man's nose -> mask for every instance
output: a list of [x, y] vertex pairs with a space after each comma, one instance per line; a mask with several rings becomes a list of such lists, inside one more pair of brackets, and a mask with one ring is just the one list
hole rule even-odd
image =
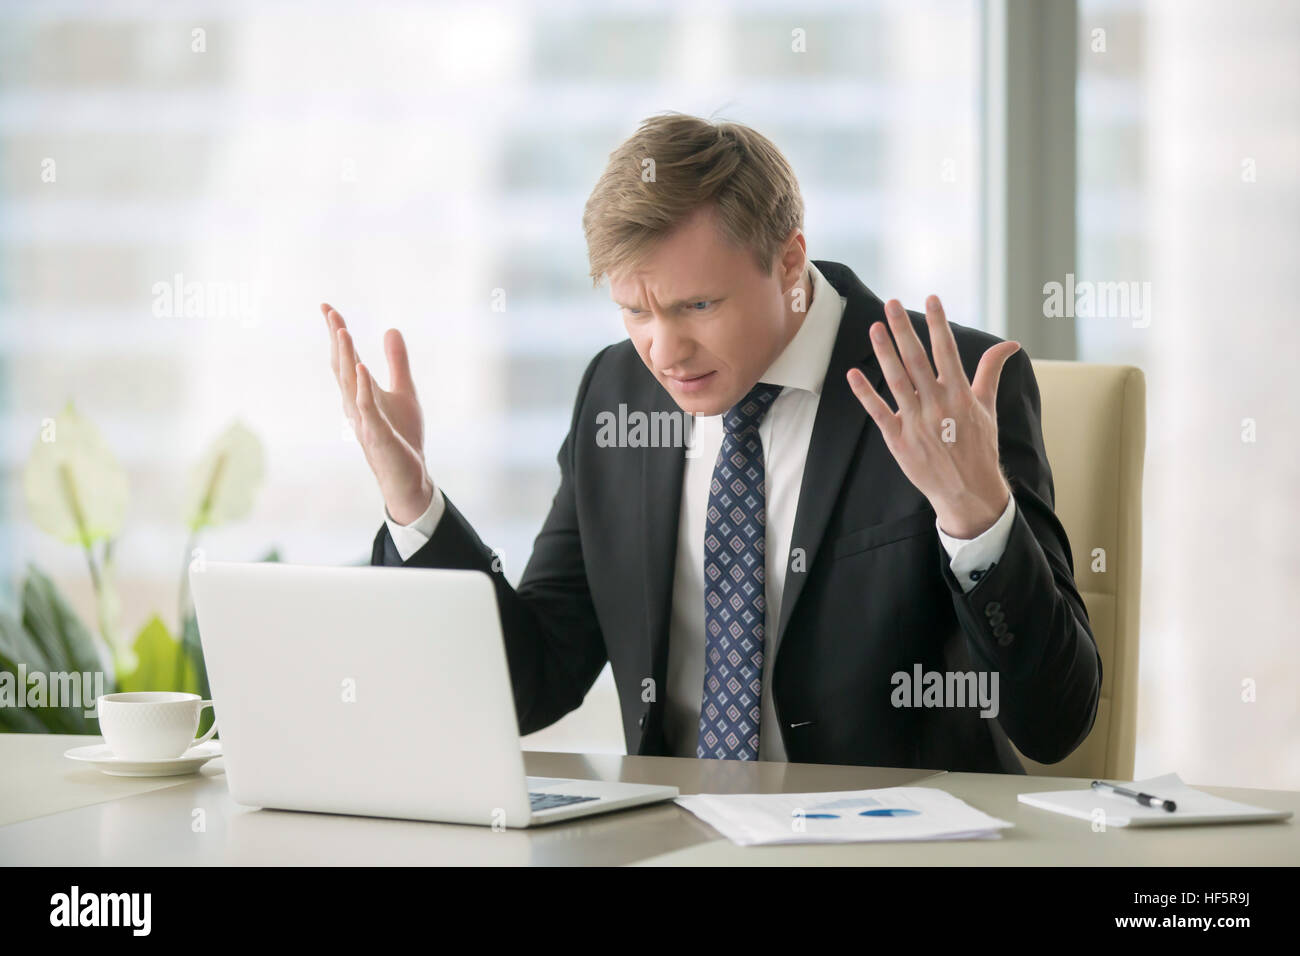
[[691, 341], [674, 327], [674, 323], [661, 320], [656, 320], [652, 328], [652, 339], [650, 353], [653, 368], [661, 373], [671, 372], [675, 374], [683, 370], [679, 367], [689, 360], [693, 347]]

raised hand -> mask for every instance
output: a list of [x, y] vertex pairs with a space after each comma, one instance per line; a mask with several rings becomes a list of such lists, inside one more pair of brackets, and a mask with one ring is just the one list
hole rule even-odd
[[356, 435], [371, 469], [375, 475], [390, 516], [399, 524], [410, 524], [426, 510], [432, 497], [433, 485], [425, 465], [423, 449], [423, 418], [413, 382], [404, 340], [396, 328], [387, 331], [384, 342], [389, 369], [390, 390], [380, 388], [360, 359], [341, 315], [326, 303], [320, 306], [330, 334], [330, 363], [340, 388], [344, 412]]
[[926, 300], [926, 315], [937, 376], [904, 308], [896, 299], [888, 301], [885, 312], [898, 346], [897, 351], [882, 323], [876, 321], [870, 331], [873, 348], [899, 410], [894, 413], [857, 368], [847, 374], [848, 384], [880, 430], [888, 448], [906, 477], [927, 497], [945, 533], [960, 539], [972, 539], [991, 527], [1006, 508], [1010, 489], [1000, 467], [997, 434], [996, 397], [1003, 365], [1021, 346], [1016, 342], [1001, 342], [988, 349], [981, 357], [973, 381], [967, 380], [950, 327], [937, 295]]

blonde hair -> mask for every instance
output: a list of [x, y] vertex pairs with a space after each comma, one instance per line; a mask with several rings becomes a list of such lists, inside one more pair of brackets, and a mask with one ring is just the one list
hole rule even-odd
[[635, 133], [610, 154], [609, 162], [585, 205], [583, 221], [593, 285], [613, 270], [636, 263], [659, 240], [704, 205], [714, 205], [725, 238], [753, 252], [763, 275], [770, 275], [775, 257], [792, 231], [803, 226], [803, 200], [790, 164], [771, 141], [747, 126], [728, 122], [715, 123], [680, 113], [667, 113], [645, 119]]

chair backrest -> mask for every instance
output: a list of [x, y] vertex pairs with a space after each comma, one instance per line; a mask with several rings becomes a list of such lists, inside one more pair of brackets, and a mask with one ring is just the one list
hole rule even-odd
[[1033, 366], [1041, 396], [1043, 437], [1054, 480], [1055, 510], [1066, 531], [1071, 546], [1075, 581], [1085, 603], [1102, 662], [1103, 678], [1097, 716], [1092, 732], [1069, 757], [1055, 765], [1042, 765], [1019, 755], [1029, 774], [1132, 780], [1136, 742], [1141, 556], [1142, 487], [1145, 445], [1145, 378], [1140, 368], [1034, 359]]

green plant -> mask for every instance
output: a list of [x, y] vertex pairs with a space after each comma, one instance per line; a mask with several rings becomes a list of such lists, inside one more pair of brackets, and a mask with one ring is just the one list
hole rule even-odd
[[[18, 679], [25, 672], [45, 675], [101, 672], [102, 668], [94, 640], [48, 578], [32, 565], [28, 570], [21, 592], [21, 611], [18, 617], [0, 609], [0, 684], [10, 684], [0, 688], [0, 730], [26, 732], [93, 733], [98, 731], [79, 707], [21, 706], [16, 696], [19, 692], [28, 697], [28, 681]], [[3, 681], [7, 675], [12, 675], [12, 681]]]
[[[38, 674], [47, 682], [84, 674], [97, 693], [139, 690], [178, 690], [211, 695], [188, 584], [189, 561], [199, 556], [198, 539], [202, 530], [239, 519], [250, 511], [265, 470], [260, 440], [240, 422], [233, 423], [217, 439], [191, 471], [186, 514], [189, 533], [179, 585], [175, 629], [154, 612], [128, 642], [120, 629], [121, 608], [114, 581], [113, 545], [124, 524], [128, 494], [127, 476], [98, 431], [69, 405], [58, 417], [44, 421], [24, 472], [24, 488], [30, 515], [42, 530], [84, 551], [93, 589], [100, 640], [85, 628], [49, 578], [32, 565], [28, 567], [17, 615], [0, 610], [0, 731], [95, 733], [93, 722], [79, 706], [24, 706], [16, 695], [39, 696]], [[202, 731], [213, 718], [205, 711]], [[279, 560], [274, 550], [264, 560]]]

